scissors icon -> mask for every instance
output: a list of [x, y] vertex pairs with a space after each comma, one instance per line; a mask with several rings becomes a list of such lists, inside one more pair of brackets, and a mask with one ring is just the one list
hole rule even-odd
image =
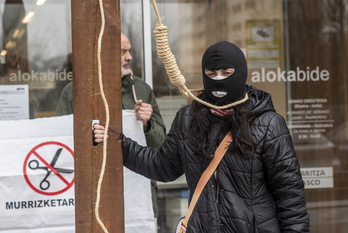
[[70, 169], [56, 168], [54, 167], [60, 155], [63, 148], [59, 148], [56, 152], [56, 153], [50, 164], [50, 168], [48, 167], [40, 167], [39, 164], [38, 160], [31, 160], [28, 165], [30, 169], [34, 170], [41, 169], [46, 171], [46, 175], [42, 181], [41, 180], [40, 186], [41, 190], [46, 190], [50, 187], [50, 183], [47, 179], [53, 171], [55, 173], [71, 173], [75, 171]]

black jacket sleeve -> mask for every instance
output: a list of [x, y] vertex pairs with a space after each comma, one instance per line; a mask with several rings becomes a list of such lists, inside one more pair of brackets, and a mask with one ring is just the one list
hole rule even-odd
[[265, 168], [265, 178], [269, 188], [274, 197], [275, 202], [281, 229], [283, 233], [298, 232], [304, 233], [309, 232], [309, 215], [307, 211], [304, 192], [304, 184], [301, 176], [299, 164], [296, 155], [291, 136], [284, 119], [280, 115], [275, 114], [270, 121], [263, 149], [263, 160]]
[[151, 179], [163, 182], [167, 182], [175, 180], [183, 174], [183, 167], [181, 158], [179, 153], [178, 146], [177, 137], [178, 131], [176, 126], [178, 121], [177, 117], [174, 119], [172, 127], [170, 131], [167, 135], [162, 145], [158, 148], [154, 149], [149, 147], [145, 147], [138, 144], [134, 141], [124, 136], [122, 144], [123, 151], [124, 165], [131, 170], [144, 176]]

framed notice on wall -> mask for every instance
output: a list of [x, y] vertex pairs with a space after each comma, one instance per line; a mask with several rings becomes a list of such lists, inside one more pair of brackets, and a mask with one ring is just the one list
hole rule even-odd
[[247, 20], [246, 24], [247, 36], [247, 49], [246, 53], [248, 62], [248, 68], [275, 68], [280, 67], [280, 29], [279, 20], [277, 19], [275, 20]]

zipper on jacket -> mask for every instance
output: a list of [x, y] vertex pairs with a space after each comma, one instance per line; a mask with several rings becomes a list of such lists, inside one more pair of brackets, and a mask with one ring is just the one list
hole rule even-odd
[[[216, 203], [219, 203], [219, 185], [217, 177], [217, 171], [218, 167], [217, 167], [214, 172], [214, 176], [216, 183]], [[213, 153], [215, 153], [217, 149], [219, 144], [220, 144], [223, 139], [222, 137], [221, 139], [221, 135], [225, 135], [223, 133], [223, 129], [220, 125], [220, 129], [218, 135], [216, 135], [217, 137], [215, 148], [215, 152]]]
[[214, 173], [214, 177], [216, 182], [216, 203], [219, 203], [219, 186], [217, 178], [217, 172], [215, 169]]

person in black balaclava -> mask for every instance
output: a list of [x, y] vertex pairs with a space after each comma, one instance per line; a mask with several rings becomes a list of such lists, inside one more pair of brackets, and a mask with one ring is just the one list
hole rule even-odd
[[[203, 82], [206, 95], [209, 97], [208, 102], [221, 104], [225, 105], [232, 102], [239, 100], [245, 97], [246, 89], [245, 85], [247, 77], [247, 65], [245, 57], [242, 51], [235, 45], [225, 41], [213, 45], [206, 50], [202, 59], [202, 66]], [[233, 69], [234, 71], [229, 77], [222, 76], [208, 77], [207, 74], [214, 76], [214, 71], [223, 71], [227, 69]]]
[[[202, 71], [204, 90], [198, 97], [214, 105], [229, 106], [222, 110], [204, 105], [196, 101], [180, 109], [173, 121], [172, 126], [163, 143], [158, 149], [152, 149], [140, 146], [124, 136], [122, 141], [124, 166], [149, 178], [164, 182], [172, 181], [185, 174], [189, 191], [189, 201], [191, 201], [194, 191], [201, 176], [213, 157], [215, 151], [226, 134], [230, 131], [233, 139], [228, 149], [213, 175], [205, 186], [195, 206], [187, 225], [186, 233], [228, 233], [232, 232], [245, 233], [255, 233], [270, 232], [274, 233], [291, 232], [310, 233], [309, 221], [304, 192], [304, 186], [290, 133], [282, 116], [276, 113], [272, 102], [271, 95], [250, 85], [246, 85], [247, 73], [247, 64], [243, 53], [236, 45], [223, 41], [213, 45], [206, 50], [202, 59]], [[95, 142], [103, 142], [104, 134], [104, 127], [100, 125], [95, 125]], [[118, 135], [112, 139], [118, 141]]]

